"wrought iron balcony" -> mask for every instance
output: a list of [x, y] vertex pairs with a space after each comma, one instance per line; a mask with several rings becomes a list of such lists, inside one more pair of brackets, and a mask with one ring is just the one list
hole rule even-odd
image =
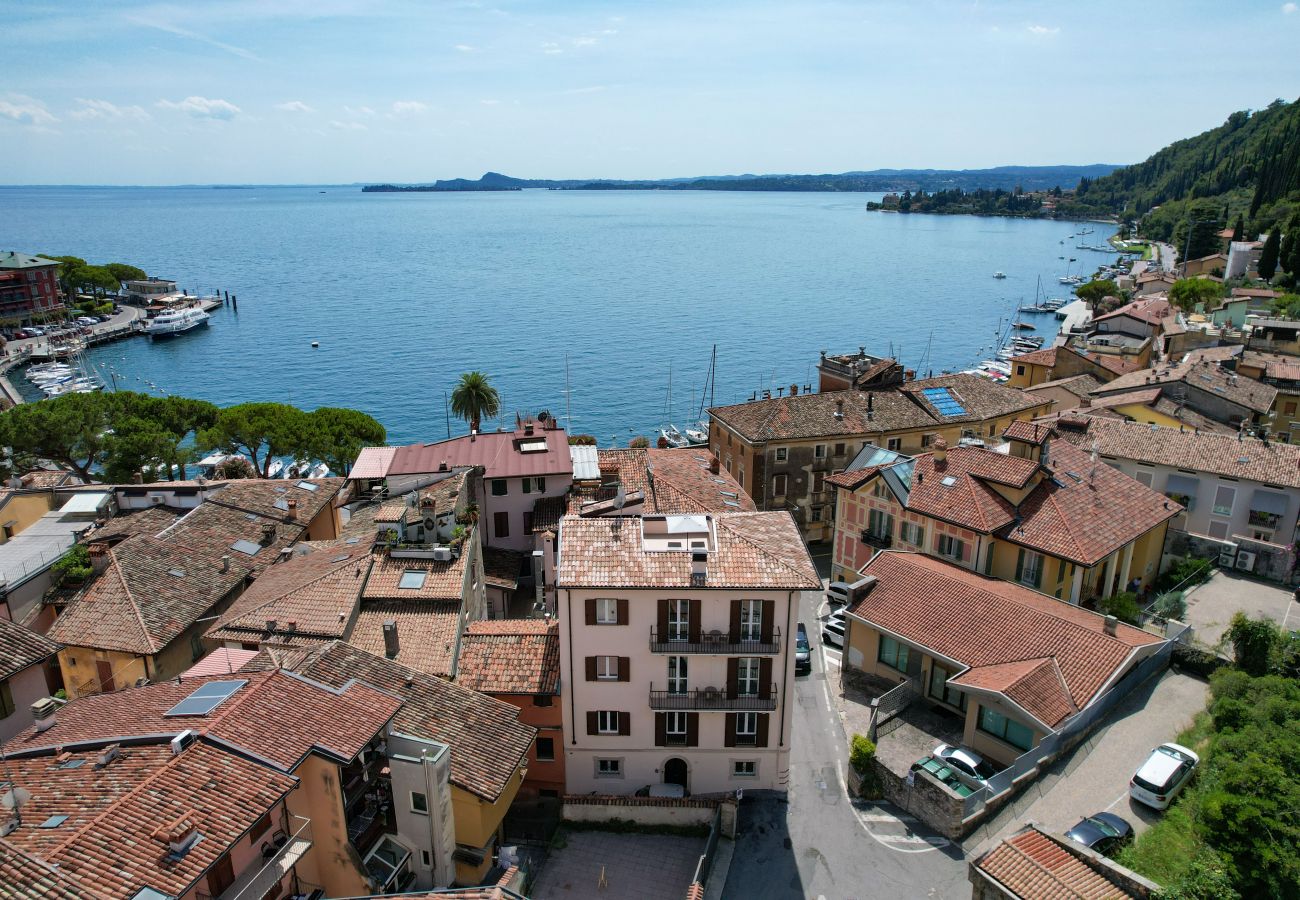
[[887, 534], [885, 535], [880, 535], [864, 530], [861, 534], [861, 541], [865, 544], [882, 549], [887, 549], [892, 546], [892, 536]]
[[758, 689], [758, 693], [730, 695], [727, 690], [714, 687], [681, 691], [656, 690], [652, 684], [649, 696], [649, 705], [653, 710], [687, 711], [761, 712], [776, 710], [777, 689], [774, 683]]
[[770, 640], [747, 639], [744, 632], [736, 633], [715, 630], [700, 633], [696, 640], [684, 639], [677, 640], [659, 633], [657, 628], [652, 628], [650, 635], [650, 651], [656, 653], [734, 655], [771, 655], [781, 653], [781, 633], [779, 628], [774, 629]]

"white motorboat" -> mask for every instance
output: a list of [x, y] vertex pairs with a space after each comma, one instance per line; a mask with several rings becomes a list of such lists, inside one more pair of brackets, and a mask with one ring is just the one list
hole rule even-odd
[[1004, 279], [1007, 277], [1005, 273], [1001, 271], [996, 271], [993, 275], [993, 279], [1000, 279], [998, 280]]
[[688, 427], [683, 431], [691, 446], [700, 446], [707, 445], [709, 441], [707, 427], [705, 423], [701, 422], [698, 427]]
[[329, 477], [331, 471], [326, 463], [318, 463], [315, 467], [311, 468], [306, 477], [312, 479], [321, 479]]
[[152, 338], [167, 337], [183, 333], [198, 327], [207, 325], [210, 316], [196, 305], [163, 312], [148, 322], [145, 328], [146, 333]]

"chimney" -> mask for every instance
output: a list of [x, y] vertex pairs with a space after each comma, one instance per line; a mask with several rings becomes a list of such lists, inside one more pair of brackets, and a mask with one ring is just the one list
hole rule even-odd
[[941, 436], [936, 436], [932, 444], [932, 456], [936, 470], [946, 468], [946, 454], [948, 447], [946, 440]]
[[1089, 408], [1092, 404], [1092, 400], [1090, 395], [1084, 395], [1080, 397], [1079, 404], [1079, 408]]
[[39, 733], [48, 729], [56, 723], [56, 715], [59, 706], [51, 697], [44, 697], [31, 704], [31, 710], [33, 715], [35, 730]]
[[229, 571], [231, 559], [230, 555], [223, 555], [221, 558], [221, 563], [220, 572], [224, 574]]
[[114, 743], [103, 748], [98, 755], [95, 764], [96, 768], [102, 768], [107, 766], [119, 757], [121, 747], [120, 743]]
[[276, 535], [276, 527], [274, 523], [263, 523], [261, 527], [262, 531], [262, 541], [263, 545], [268, 545], [274, 542]]
[[101, 574], [107, 568], [108, 560], [108, 548], [106, 544], [102, 543], [93, 543], [88, 547], [88, 552], [93, 572], [97, 575]]
[[296, 499], [287, 499], [287, 509], [286, 513], [287, 517], [290, 521], [297, 521], [297, 509], [298, 503]]
[[534, 434], [534, 425], [531, 420], [524, 423], [523, 429], [526, 436], [530, 436]]
[[265, 622], [265, 630], [269, 633], [273, 633], [277, 630], [278, 621], [275, 619], [267, 619]]
[[711, 456], [709, 464], [709, 469], [711, 473], [716, 475], [720, 473], [720, 459], [716, 456]]
[[844, 403], [843, 399], [837, 399], [835, 402], [835, 407], [834, 418], [841, 420], [844, 418]]
[[797, 396], [799, 392], [799, 388], [798, 384], [792, 384], [790, 387], [790, 396]]
[[703, 584], [707, 575], [707, 552], [698, 550], [692, 552], [691, 577], [692, 584]]
[[383, 633], [385, 652], [386, 657], [390, 659], [396, 658], [400, 649], [397, 628], [397, 624], [395, 620], [386, 620], [383, 624]]
[[199, 835], [197, 830], [196, 815], [193, 811], [188, 811], [169, 823], [155, 830], [152, 836], [162, 843], [167, 844], [172, 855], [178, 856], [189, 850], [195, 843]]
[[1104, 617], [1103, 630], [1105, 634], [1113, 636], [1116, 634], [1118, 620], [1116, 616], [1112, 615], [1108, 615]]
[[143, 485], [143, 472], [137, 471], [132, 474], [131, 479], [132, 484], [137, 485]]

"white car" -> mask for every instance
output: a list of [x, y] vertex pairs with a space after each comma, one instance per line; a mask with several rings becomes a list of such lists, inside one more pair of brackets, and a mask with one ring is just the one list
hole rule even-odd
[[1131, 797], [1144, 805], [1160, 810], [1166, 809], [1190, 780], [1199, 761], [1199, 756], [1191, 750], [1175, 743], [1165, 743], [1155, 748], [1131, 779], [1129, 791]]
[[844, 647], [847, 625], [843, 611], [839, 610], [829, 616], [822, 624], [822, 642], [842, 648]]
[[987, 779], [997, 772], [996, 768], [979, 754], [967, 748], [954, 745], [940, 744], [932, 751], [931, 756], [946, 764], [954, 773], [961, 782], [974, 789], [983, 788]]

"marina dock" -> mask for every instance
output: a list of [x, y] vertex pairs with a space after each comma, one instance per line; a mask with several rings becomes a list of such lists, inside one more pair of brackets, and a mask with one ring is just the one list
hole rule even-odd
[[1063, 346], [1067, 343], [1072, 332], [1082, 329], [1091, 319], [1092, 315], [1087, 303], [1082, 300], [1075, 299], [1056, 311], [1056, 318], [1063, 320], [1058, 333], [1054, 341], [1054, 346]]

